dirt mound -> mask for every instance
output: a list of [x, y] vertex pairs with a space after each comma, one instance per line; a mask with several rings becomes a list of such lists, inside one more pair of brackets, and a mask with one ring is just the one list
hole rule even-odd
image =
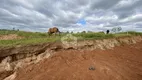
[[18, 39], [22, 39], [24, 37], [21, 37], [15, 34], [9, 34], [7, 35], [0, 35], [0, 40], [9, 40]]
[[138, 42], [137, 44], [133, 44], [129, 45], [126, 44], [112, 49], [104, 50], [99, 49], [93, 50], [63, 50], [59, 51], [54, 55], [47, 59], [38, 63], [39, 64], [32, 64], [17, 71], [17, 76], [15, 80], [142, 80], [142, 42]]
[[[139, 53], [142, 52], [141, 50], [142, 36], [130, 36], [132, 37], [127, 37], [98, 40], [88, 40], [78, 41], [77, 45], [66, 46], [60, 42], [46, 43], [32, 45], [28, 45], [22, 46], [23, 45], [18, 45], [14, 47], [0, 47], [0, 80], [14, 80], [15, 76], [18, 74], [18, 79], [20, 80], [24, 79], [24, 75], [26, 79], [29, 80], [32, 76], [28, 78], [26, 75], [28, 75], [23, 71], [22, 73], [22, 68], [27, 70], [31, 71], [31, 73], [29, 71], [29, 75], [34, 75], [36, 76], [38, 71], [42, 73], [40, 74], [46, 75], [47, 73], [48, 78], [46, 77], [40, 80], [47, 79], [53, 79], [54, 73], [55, 75], [55, 80], [61, 76], [61, 79], [65, 79], [65, 80], [70, 76], [71, 76], [73, 72], [75, 75], [79, 75], [79, 73], [83, 73], [84, 77], [86, 73], [88, 76], [81, 78], [92, 79], [87, 77], [91, 75], [89, 75], [88, 70], [91, 71], [98, 71], [99, 75], [95, 73], [95, 75], [101, 76], [105, 78], [110, 78], [110, 74], [108, 75], [109, 77], [104, 77], [106, 76], [102, 71], [98, 70], [96, 66], [106, 66], [109, 70], [110, 72], [110, 68], [114, 65], [117, 65], [114, 63], [120, 64], [119, 67], [115, 67], [118, 68], [116, 69], [124, 67], [128, 68], [127, 65], [124, 65], [117, 61], [118, 57], [122, 58], [121, 59], [125, 58], [125, 57], [129, 60], [129, 58], [131, 63], [131, 58], [134, 59], [133, 61], [132, 59], [132, 66], [135, 66], [134, 62], [135, 62], [135, 57], [131, 51], [133, 51], [136, 55], [136, 56], [140, 57]], [[38, 67], [41, 67], [49, 72], [50, 73], [43, 72], [39, 70], [38, 69]], [[111, 62], [111, 60], [107, 59], [111, 57], [105, 55], [105, 54], [115, 57], [111, 59], [115, 62]], [[121, 54], [124, 52], [126, 52], [125, 56], [122, 55], [122, 56], [116, 54]], [[55, 70], [51, 73], [48, 69], [52, 71], [52, 65]], [[107, 62], [103, 62], [100, 58], [104, 58]], [[113, 74], [116, 74], [115, 70], [111, 70]], [[75, 79], [82, 79], [75, 76], [74, 75]], [[47, 59], [48, 60], [44, 62], [39, 62], [45, 60], [43, 59]], [[60, 71], [59, 73], [57, 75], [55, 71]], [[67, 74], [63, 74], [62, 71], [69, 74], [69, 76]], [[37, 64], [38, 62], [40, 66], [36, 67], [35, 68], [33, 67], [39, 65]], [[98, 55], [95, 60], [93, 56], [95, 56]], [[35, 74], [31, 70], [35, 69]], [[92, 78], [98, 79], [100, 78], [96, 77], [96, 76]], [[137, 65], [136, 64], [136, 69], [140, 71], [141, 70], [137, 69]], [[142, 74], [138, 72], [138, 76]], [[125, 59], [121, 61], [124, 63]], [[70, 68], [66, 67], [68, 66], [72, 66]], [[100, 57], [97, 53], [101, 54]], [[116, 46], [119, 49], [115, 49]], [[127, 56], [126, 55], [131, 56], [129, 57], [127, 58]], [[81, 71], [86, 71], [87, 69], [87, 72], [83, 72]], [[103, 72], [107, 73], [109, 72], [105, 71]], [[67, 75], [68, 77], [62, 77]], [[29, 67], [26, 69], [25, 66]], [[81, 69], [81, 66], [85, 66], [83, 67]], [[74, 72], [78, 70], [80, 71], [76, 72]], [[38, 75], [40, 77], [43, 75]], [[117, 52], [117, 50], [121, 50]], [[32, 68], [31, 66], [27, 65], [32, 65]], [[48, 61], [49, 59], [51, 62]], [[118, 75], [120, 76], [119, 72]], [[32, 78], [35, 80], [37, 79]], [[123, 52], [122, 53], [118, 53], [121, 52]], [[37, 71], [38, 70], [37, 72], [36, 69], [37, 67]], [[121, 79], [122, 78], [118, 79], [121, 80]], [[124, 80], [123, 77], [122, 80]], [[131, 45], [134, 44], [136, 45]], [[123, 49], [124, 46], [124, 51]], [[141, 61], [140, 64], [141, 66]], [[111, 64], [113, 65], [108, 65]], [[21, 73], [22, 75], [19, 74]], [[18, 69], [18, 73], [17, 72]]]

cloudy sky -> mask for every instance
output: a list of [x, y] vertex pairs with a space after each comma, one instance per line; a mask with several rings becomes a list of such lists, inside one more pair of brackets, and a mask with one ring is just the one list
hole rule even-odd
[[28, 31], [36, 31], [45, 32], [51, 27], [56, 26], [58, 27], [60, 31], [76, 31], [74, 32], [81, 31], [104, 31], [108, 29], [112, 29], [114, 27], [118, 27], [118, 26], [122, 27], [123, 31], [131, 30], [140, 31], [142, 32], [142, 0], [0, 0], [0, 29], [11, 29], [13, 28]]

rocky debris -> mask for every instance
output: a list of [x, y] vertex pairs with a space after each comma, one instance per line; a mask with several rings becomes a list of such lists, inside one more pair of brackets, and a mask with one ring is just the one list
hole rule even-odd
[[4, 72], [0, 72], [0, 80], [3, 80], [7, 77], [13, 74], [13, 71], [2, 71]]
[[51, 52], [50, 54], [48, 50], [47, 50], [43, 53], [38, 55], [36, 60], [35, 63], [39, 63], [38, 62], [45, 59], [46, 58], [50, 57], [51, 56]]
[[13, 69], [11, 65], [10, 66], [11, 59], [10, 55], [9, 57], [7, 57], [3, 60], [2, 61], [0, 65], [0, 72], [8, 71], [12, 71]]
[[89, 69], [90, 70], [95, 70], [95, 67], [94, 66], [90, 66]]
[[2, 80], [14, 80], [16, 77], [16, 72], [14, 73], [13, 74], [9, 76]]
[[2, 80], [6, 77], [12, 74], [13, 72], [13, 68], [11, 64], [10, 63], [12, 59], [9, 55], [7, 58], [6, 56], [5, 60], [4, 58], [0, 64], [0, 80]]
[[4, 80], [2, 79], [7, 80], [14, 80], [14, 78], [16, 75], [16, 70], [17, 70], [25, 66], [27, 66], [31, 64], [35, 64], [42, 60], [44, 60], [44, 59], [49, 57], [51, 54], [49, 52], [51, 51], [46, 50], [46, 51], [37, 55], [33, 55], [29, 57], [27, 55], [27, 57], [22, 59], [18, 58], [20, 60], [12, 61], [12, 56], [9, 56], [3, 59], [0, 64], [0, 80]]

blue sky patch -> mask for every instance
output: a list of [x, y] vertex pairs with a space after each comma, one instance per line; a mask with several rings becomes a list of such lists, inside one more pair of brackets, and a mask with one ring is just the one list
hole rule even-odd
[[83, 19], [82, 19], [77, 22], [78, 23], [82, 25], [86, 25], [86, 21]]

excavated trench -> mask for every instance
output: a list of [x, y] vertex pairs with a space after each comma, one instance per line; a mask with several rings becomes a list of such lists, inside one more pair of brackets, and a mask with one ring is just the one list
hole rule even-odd
[[[11, 47], [1, 47], [0, 50], [0, 80], [15, 80], [14, 78], [16, 77], [16, 80], [47, 80], [47, 79], [51, 80], [57, 80], [55, 79], [63, 80], [70, 79], [68, 80], [77, 79], [75, 80], [85, 79], [89, 80], [93, 79], [97, 79], [104, 80], [102, 79], [109, 80], [138, 80], [142, 79], [142, 73], [137, 70], [141, 71], [140, 67], [142, 67], [142, 61], [137, 61], [142, 59], [139, 58], [142, 57], [140, 53], [142, 52], [142, 37], [140, 36], [136, 36], [134, 37], [128, 37], [111, 39], [97, 40], [92, 40], [78, 41], [77, 46], [69, 46], [67, 47], [60, 42], [48, 43], [32, 45], [21, 46]], [[127, 61], [128, 59], [128, 63], [132, 62], [132, 63], [131, 67], [127, 69], [128, 64], [125, 64], [125, 60]], [[38, 76], [39, 74], [39, 77], [35, 78], [32, 77], [34, 76]], [[47, 73], [42, 71], [47, 70]], [[113, 75], [118, 75], [117, 78]], [[44, 75], [46, 75], [49, 77], [44, 77]], [[134, 52], [136, 56], [134, 56], [133, 52]], [[132, 70], [130, 69], [135, 69], [136, 67], [136, 70]], [[127, 72], [131, 72], [128, 75]], [[134, 74], [134, 77], [130, 77]], [[45, 58], [49, 58], [47, 59], [45, 61]], [[117, 66], [112, 66], [114, 65], [119, 65]], [[29, 72], [24, 72], [26, 71], [31, 71]], [[101, 78], [101, 74], [102, 76], [104, 78]], [[138, 60], [135, 58], [138, 57]], [[68, 75], [66, 74], [64, 73], [68, 73]], [[74, 73], [74, 75], [72, 74], [70, 73]], [[128, 55], [129, 57], [126, 56]], [[26, 67], [28, 68], [23, 68]], [[42, 67], [43, 69], [40, 68]], [[116, 70], [118, 69], [119, 71]], [[88, 72], [91, 71], [93, 72]], [[104, 73], [101, 72], [103, 71]], [[137, 72], [132, 72], [135, 71]]]

